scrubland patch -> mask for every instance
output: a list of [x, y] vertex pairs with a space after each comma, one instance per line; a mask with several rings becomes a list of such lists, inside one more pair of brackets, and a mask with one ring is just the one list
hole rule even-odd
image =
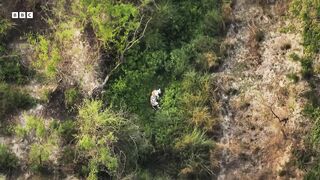
[[[219, 92], [224, 94], [235, 87], [238, 93], [232, 95], [228, 94], [227, 105], [223, 107], [222, 115], [224, 136], [219, 144], [223, 150], [225, 157], [221, 161], [222, 171], [219, 177], [229, 178], [238, 177], [250, 178], [254, 177], [271, 179], [272, 178], [290, 177], [301, 178], [303, 173], [298, 167], [294, 165], [293, 147], [301, 145], [308, 119], [303, 117], [303, 110], [306, 100], [300, 95], [308, 89], [300, 74], [305, 68], [301, 67], [299, 61], [294, 61], [289, 57], [296, 53], [299, 57], [303, 53], [302, 38], [297, 32], [293, 31], [289, 33], [277, 30], [285, 23], [289, 21], [281, 18], [271, 18], [272, 14], [285, 15], [279, 11], [287, 8], [287, 4], [283, 2], [274, 3], [265, 1], [261, 2], [251, 1], [252, 5], [239, 2], [238, 6], [249, 11], [252, 7], [256, 7], [257, 3], [263, 6], [262, 9], [257, 8], [256, 14], [252, 13], [252, 17], [246, 15], [244, 11], [242, 17], [240, 8], [236, 10], [235, 14], [239, 13], [238, 17], [244, 20], [238, 24], [240, 30], [237, 34], [229, 33], [230, 37], [235, 37], [238, 44], [233, 48], [229, 49], [225, 70], [218, 75], [221, 79], [232, 76], [227, 81], [223, 80], [221, 85], [225, 88]], [[244, 62], [250, 62], [250, 65], [239, 70], [239, 65]], [[252, 53], [255, 57], [253, 63], [247, 55]], [[250, 154], [250, 158], [246, 158], [246, 154]], [[225, 111], [229, 114], [226, 119]], [[263, 33], [259, 31], [263, 28]]]

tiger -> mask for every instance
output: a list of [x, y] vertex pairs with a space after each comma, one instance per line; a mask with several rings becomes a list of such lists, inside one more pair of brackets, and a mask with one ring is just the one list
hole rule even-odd
[[160, 106], [158, 100], [160, 99], [161, 89], [157, 89], [159, 90], [153, 90], [150, 97], [150, 103], [153, 109], [156, 110], [160, 109]]

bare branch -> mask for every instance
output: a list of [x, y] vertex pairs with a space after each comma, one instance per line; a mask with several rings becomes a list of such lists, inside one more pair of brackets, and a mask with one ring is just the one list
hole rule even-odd
[[114, 71], [118, 69], [118, 67], [123, 63], [119, 62], [109, 73], [105, 78], [102, 84], [100, 85], [102, 89], [104, 87], [108, 81], [110, 77], [114, 72]]
[[[135, 29], [135, 31], [133, 35], [133, 39], [132, 37], [133, 40], [137, 38], [136, 37], [138, 31], [141, 26], [144, 16], [145, 15], [142, 15], [139, 22], [139, 26]], [[131, 41], [127, 44], [129, 44], [133, 41]]]
[[150, 18], [147, 22], [142, 33], [141, 33], [140, 37], [128, 43], [128, 46], [125, 48], [124, 52], [125, 52], [129, 49], [140, 40], [143, 38], [148, 25], [152, 18]]
[[158, 11], [160, 9], [156, 2], [154, 1], [156, 0], [153, 0], [153, 2], [155, 6], [157, 9]]
[[116, 66], [112, 69], [104, 79], [103, 83], [100, 86], [100, 88], [103, 88], [105, 86], [113, 72], [118, 69], [118, 68], [124, 61], [123, 62], [125, 52], [131, 48], [132, 48], [134, 44], [135, 44], [140, 40], [143, 38], [149, 23], [150, 22], [152, 18], [149, 19], [146, 24], [142, 32], [138, 38], [136, 37], [139, 29], [142, 23], [143, 17], [143, 15], [140, 20], [140, 24], [135, 31], [133, 37], [132, 41], [129, 42], [121, 54], [120, 53], [119, 61]]
[[271, 106], [268, 106], [272, 113], [279, 121], [280, 123], [281, 121], [281, 120], [279, 116], [274, 112]]

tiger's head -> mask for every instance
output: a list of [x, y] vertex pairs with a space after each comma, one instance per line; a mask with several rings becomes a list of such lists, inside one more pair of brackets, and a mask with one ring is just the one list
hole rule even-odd
[[157, 91], [156, 89], [156, 92], [159, 96], [161, 94], [161, 90], [160, 87]]

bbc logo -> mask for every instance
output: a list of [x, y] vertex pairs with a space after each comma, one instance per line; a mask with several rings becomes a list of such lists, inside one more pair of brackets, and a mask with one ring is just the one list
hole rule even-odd
[[12, 12], [12, 19], [27, 19], [25, 18], [29, 19], [33, 19], [33, 12]]

